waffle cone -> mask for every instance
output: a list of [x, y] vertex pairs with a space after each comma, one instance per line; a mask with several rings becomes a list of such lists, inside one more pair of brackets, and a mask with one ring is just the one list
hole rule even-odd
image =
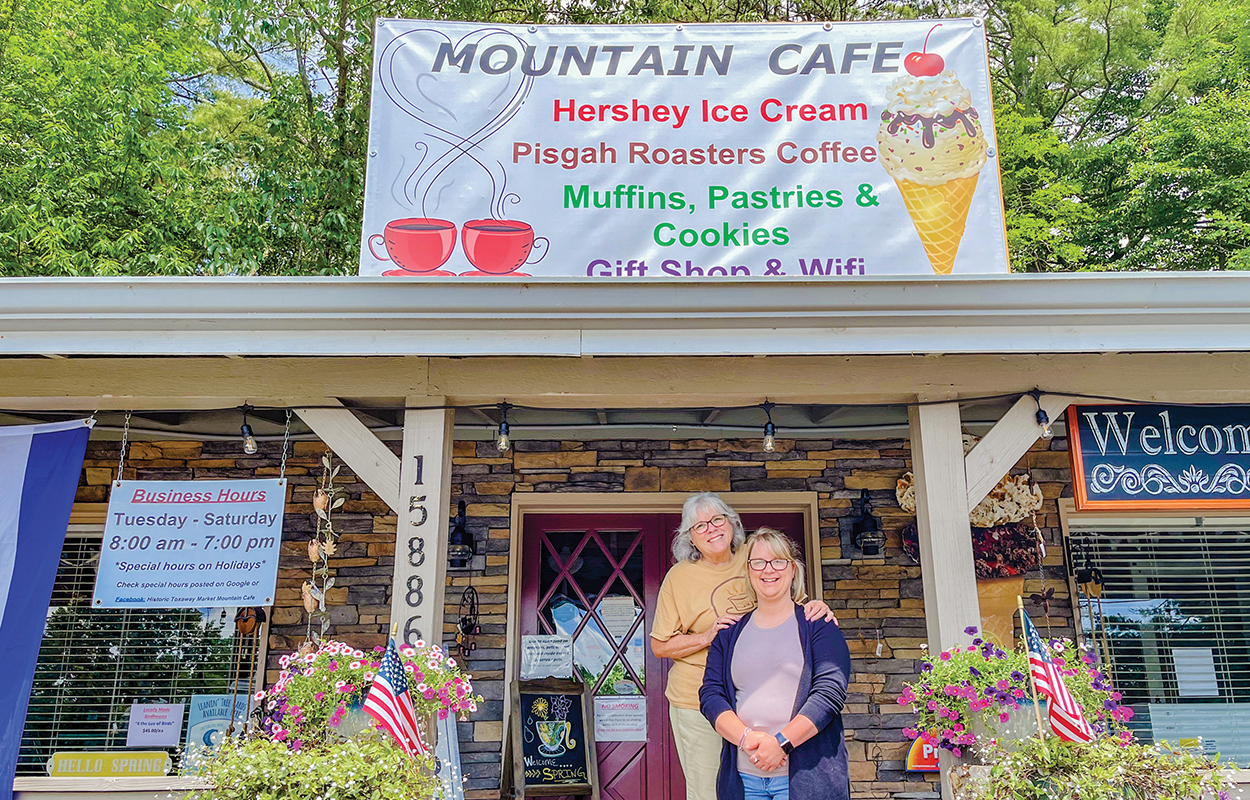
[[980, 173], [964, 178], [958, 178], [936, 186], [926, 186], [896, 178], [896, 183], [932, 266], [936, 274], [950, 274], [964, 233], [971, 202]]

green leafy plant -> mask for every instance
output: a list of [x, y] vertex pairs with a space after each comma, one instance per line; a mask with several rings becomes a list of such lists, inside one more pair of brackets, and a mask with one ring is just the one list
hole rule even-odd
[[1166, 745], [1152, 746], [1103, 736], [1088, 744], [1067, 742], [1050, 736], [1045, 742], [1035, 737], [1024, 740], [1011, 753], [999, 747], [990, 749], [992, 763], [987, 777], [966, 782], [957, 794], [957, 800], [1123, 800], [1127, 798], [1158, 799], [1214, 797], [1229, 800], [1230, 781], [1219, 773], [1220, 765], [1206, 756]]
[[214, 759], [207, 763], [201, 775], [213, 784], [215, 788], [200, 793], [198, 800], [373, 800], [422, 800], [439, 796], [438, 781], [432, 773], [432, 757], [412, 759], [386, 738], [383, 732], [372, 730], [330, 748], [310, 748], [292, 751], [283, 743], [267, 738], [226, 741]]

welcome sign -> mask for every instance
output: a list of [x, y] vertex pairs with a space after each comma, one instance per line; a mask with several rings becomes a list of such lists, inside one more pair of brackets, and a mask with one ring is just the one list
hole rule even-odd
[[1073, 472], [1074, 499], [1079, 510], [1250, 509], [1250, 406], [1217, 406], [1119, 405], [1069, 406], [1067, 420]]
[[377, 23], [364, 225], [360, 254], [360, 274], [444, 279], [554, 277], [681, 280], [703, 278], [832, 279], [899, 274], [1008, 272], [984, 32], [979, 20], [817, 24], [614, 26], [517, 26], [379, 19]]

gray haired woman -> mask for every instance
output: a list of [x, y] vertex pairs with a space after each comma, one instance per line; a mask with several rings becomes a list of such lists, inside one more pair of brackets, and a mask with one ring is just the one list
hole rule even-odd
[[[671, 546], [676, 563], [668, 572], [661, 587], [650, 638], [656, 657], [673, 659], [665, 693], [670, 709], [670, 719], [687, 789], [687, 800], [716, 800], [716, 783], [721, 754], [721, 737], [700, 712], [700, 694], [709, 646], [718, 632], [734, 624], [756, 606], [747, 591], [745, 533], [739, 515], [715, 493], [707, 492], [691, 496], [684, 502], [681, 526]], [[804, 606], [806, 619], [836, 620], [825, 602], [815, 599]]]

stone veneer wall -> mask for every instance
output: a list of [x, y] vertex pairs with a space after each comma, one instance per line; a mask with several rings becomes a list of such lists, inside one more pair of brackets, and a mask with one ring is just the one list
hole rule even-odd
[[[845, 712], [854, 798], [936, 798], [935, 776], [905, 773], [903, 761], [908, 744], [901, 731], [912, 718], [896, 701], [903, 682], [916, 674], [925, 632], [920, 567], [902, 554], [898, 531], [913, 519], [896, 507], [894, 483], [910, 466], [909, 442], [893, 440], [780, 440], [775, 453], [763, 453], [759, 440], [517, 441], [513, 451], [501, 457], [490, 441], [454, 443], [451, 509], [462, 499], [468, 501], [469, 527], [486, 559], [484, 572], [449, 575], [444, 632], [451, 639], [463, 587], [473, 585], [479, 593], [482, 633], [468, 666], [487, 701], [470, 722], [460, 724], [461, 748], [469, 798], [498, 798], [511, 499], [513, 492], [581, 492], [818, 491], [824, 599], [835, 609], [852, 650], [854, 672]], [[331, 564], [336, 574], [332, 636], [363, 648], [383, 643], [388, 625], [396, 517], [346, 466], [339, 479], [349, 498], [335, 521], [344, 545]], [[277, 600], [271, 620], [267, 679], [276, 678], [276, 658], [302, 641], [305, 619], [298, 588], [309, 575], [305, 543], [316, 526], [311, 502], [325, 446], [316, 442], [298, 442], [286, 464], [289, 487]], [[176, 480], [275, 477], [278, 473], [277, 445], [266, 443], [255, 457], [243, 455], [237, 442], [132, 442], [124, 478]], [[1056, 498], [1070, 493], [1065, 440], [1038, 443], [1014, 470], [1030, 469], [1047, 499], [1038, 520], [1048, 541], [1047, 586], [1056, 590], [1049, 622], [1054, 635], [1072, 635], [1072, 613], [1063, 572]], [[850, 503], [866, 487], [888, 537], [884, 558], [864, 559], [849, 540]], [[90, 443], [77, 501], [105, 502], [118, 459], [118, 442]], [[1042, 581], [1032, 577], [1025, 585], [1026, 594], [1040, 590]], [[1030, 609], [1041, 625], [1041, 609]]]

